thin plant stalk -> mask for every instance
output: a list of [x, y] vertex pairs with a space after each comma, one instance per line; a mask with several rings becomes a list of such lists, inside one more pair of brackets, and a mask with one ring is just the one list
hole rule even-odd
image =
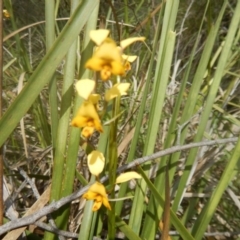
[[[118, 97], [114, 99], [113, 98], [112, 109], [112, 119], [116, 119], [115, 120], [111, 122], [110, 127], [109, 139], [108, 152], [109, 150], [108, 158], [109, 160], [108, 165], [109, 183], [112, 189], [111, 194], [111, 198], [114, 199], [115, 197], [115, 187], [114, 189], [116, 179], [117, 159], [118, 159], [117, 152], [117, 128], [118, 118], [116, 118], [119, 114], [120, 102], [120, 98]], [[111, 211], [108, 211], [108, 239], [110, 240], [114, 240], [115, 238], [116, 227], [115, 222], [115, 201], [111, 202]]]

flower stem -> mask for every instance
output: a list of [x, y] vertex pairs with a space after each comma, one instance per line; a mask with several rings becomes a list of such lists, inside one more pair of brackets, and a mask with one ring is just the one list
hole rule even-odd
[[[109, 180], [110, 186], [112, 187], [111, 196], [112, 199], [116, 198], [115, 197], [115, 193], [114, 189], [116, 178], [117, 158], [117, 128], [118, 118], [115, 119], [119, 112], [120, 104], [120, 97], [118, 97], [113, 100], [112, 111], [112, 118], [116, 120], [111, 122], [110, 129], [109, 142], [108, 146], [109, 152], [109, 166], [108, 164]], [[111, 202], [111, 208], [112, 210], [108, 212], [108, 217], [109, 215], [108, 222], [108, 239], [111, 240], [115, 239], [115, 233], [116, 229], [115, 222], [115, 202]]]

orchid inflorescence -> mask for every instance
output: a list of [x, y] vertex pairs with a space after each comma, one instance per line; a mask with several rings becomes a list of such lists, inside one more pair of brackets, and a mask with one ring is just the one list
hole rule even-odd
[[[122, 54], [124, 49], [136, 41], [144, 41], [145, 37], [136, 37], [127, 39], [120, 42], [120, 46], [117, 46], [116, 42], [109, 37], [110, 30], [103, 29], [90, 31], [90, 38], [96, 45], [92, 57], [86, 62], [85, 67], [94, 71], [98, 72], [102, 81], [108, 81], [112, 75], [119, 76], [124, 76], [131, 68], [131, 63], [137, 59], [137, 56], [130, 56]], [[93, 134], [95, 130], [101, 133], [103, 132], [103, 127], [100, 118], [98, 108], [98, 104], [101, 97], [99, 94], [93, 93], [96, 88], [96, 81], [89, 79], [80, 79], [75, 85], [78, 95], [84, 99], [76, 115], [73, 119], [71, 123], [72, 126], [82, 128], [81, 135], [85, 138], [89, 138]], [[101, 206], [103, 204], [107, 209], [111, 210], [111, 207], [108, 201], [106, 190], [103, 184], [98, 181], [96, 181], [82, 197], [89, 200], [94, 200], [93, 211], [97, 211]], [[99, 174], [103, 171], [105, 164], [105, 157], [100, 151], [94, 150], [88, 156], [88, 167], [90, 172], [98, 178]], [[113, 99], [127, 94], [127, 92], [130, 86], [130, 83], [116, 82], [118, 83], [112, 84], [111, 88], [106, 90], [104, 96], [104, 101], [107, 103]], [[141, 176], [135, 172], [128, 172], [120, 175], [116, 180], [116, 184], [124, 182], [134, 178], [140, 178]]]

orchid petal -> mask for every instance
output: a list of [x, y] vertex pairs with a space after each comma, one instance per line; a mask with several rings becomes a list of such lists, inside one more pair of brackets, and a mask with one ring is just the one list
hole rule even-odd
[[83, 128], [81, 132], [81, 136], [85, 138], [89, 138], [91, 135], [92, 137], [92, 135], [94, 132], [94, 127], [91, 127], [87, 126]]
[[75, 86], [79, 96], [80, 96], [84, 99], [87, 100], [90, 95], [94, 89], [96, 84], [94, 80], [86, 79], [82, 79], [77, 82]]
[[107, 102], [111, 100], [116, 97], [124, 95], [127, 95], [127, 90], [129, 89], [130, 85], [130, 83], [117, 83], [119, 84], [115, 84], [111, 89], [107, 90], [106, 89], [105, 95], [105, 99]]
[[91, 30], [90, 32], [90, 36], [91, 40], [95, 42], [98, 46], [102, 44], [103, 42], [108, 36], [110, 32], [109, 30], [105, 29], [99, 29], [97, 30]]
[[92, 210], [94, 212], [98, 210], [99, 210], [102, 205], [103, 202], [101, 201], [99, 202], [95, 201], [93, 205]]
[[88, 167], [91, 173], [92, 174], [96, 176], [98, 176], [102, 171], [104, 167], [105, 161], [104, 155], [101, 152], [97, 151], [93, 151], [88, 155], [87, 159], [88, 157]]
[[145, 39], [145, 37], [132, 37], [134, 38], [129, 38], [121, 41], [120, 44], [121, 48], [124, 49], [128, 46], [137, 41], [144, 41]]
[[96, 193], [104, 197], [107, 197], [106, 189], [105, 189], [104, 185], [99, 182], [95, 182], [94, 184], [90, 186], [89, 191], [95, 192]]
[[132, 63], [133, 62], [137, 59], [138, 56], [134, 55], [127, 55], [123, 54], [122, 57], [123, 59], [127, 61]]
[[101, 98], [99, 94], [92, 94], [88, 97], [88, 101], [95, 105], [99, 102], [100, 98]]
[[133, 171], [131, 172], [123, 173], [118, 176], [116, 180], [116, 184], [121, 183], [128, 181], [132, 179], [140, 179], [141, 177], [141, 175]]
[[111, 210], [111, 207], [107, 198], [105, 197], [103, 197], [102, 202], [103, 200], [103, 204], [107, 209]]
[[86, 191], [88, 192], [84, 193], [82, 197], [88, 200], [93, 200], [97, 197], [97, 193], [90, 191]]

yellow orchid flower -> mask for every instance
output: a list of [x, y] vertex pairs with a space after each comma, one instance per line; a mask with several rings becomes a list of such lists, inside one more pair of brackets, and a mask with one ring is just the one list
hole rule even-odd
[[83, 136], [87, 138], [92, 135], [92, 134], [94, 130], [95, 129], [100, 132], [103, 132], [103, 128], [100, 120], [98, 114], [94, 105], [91, 101], [85, 101], [80, 107], [78, 111], [77, 116], [72, 120], [71, 125], [75, 127], [83, 128], [82, 132], [82, 136]]
[[106, 89], [105, 95], [105, 99], [107, 102], [111, 100], [116, 97], [124, 95], [127, 95], [127, 92], [126, 92], [129, 88], [130, 87], [130, 83], [118, 83], [114, 85], [111, 89], [107, 90]]
[[96, 84], [94, 80], [86, 79], [82, 79], [78, 81], [75, 85], [78, 95], [85, 99], [85, 101], [81, 106], [78, 111], [77, 115], [72, 121], [71, 125], [76, 127], [83, 128], [81, 133], [83, 137], [87, 138], [91, 136], [93, 133], [95, 129], [100, 132], [102, 132], [103, 131], [100, 120], [98, 114], [96, 110], [97, 105], [100, 99], [100, 95], [98, 94], [91, 94], [94, 89]]
[[122, 47], [118, 47], [114, 40], [108, 37], [110, 31], [104, 29], [92, 30], [90, 33], [90, 37], [98, 46], [93, 55], [87, 62], [84, 67], [100, 72], [101, 78], [104, 81], [108, 80], [112, 74], [117, 75], [124, 75], [125, 70], [129, 68], [128, 66], [125, 66], [125, 62], [122, 56], [122, 50], [131, 44], [137, 41], [143, 41], [146, 39], [143, 37], [137, 37], [131, 38], [121, 41], [120, 46]]
[[92, 210], [93, 211], [98, 211], [102, 204], [108, 209], [111, 210], [111, 207], [109, 203], [105, 187], [100, 182], [96, 182], [92, 185], [91, 185], [87, 192], [83, 195], [83, 199], [84, 198], [88, 200], [94, 200], [94, 204]]
[[96, 50], [93, 55], [93, 57], [88, 60], [85, 66], [85, 67], [95, 71], [99, 71], [101, 76], [101, 79], [105, 81], [109, 79], [111, 75], [111, 74], [118, 75], [123, 75], [125, 72], [123, 64], [122, 65], [123, 60], [121, 54], [121, 52], [114, 41], [110, 38], [106, 38], [102, 43]]
[[[94, 204], [92, 210], [93, 211], [98, 211], [102, 204], [108, 209], [111, 210], [111, 207], [109, 203], [105, 187], [104, 186], [104, 185], [97, 181], [92, 185], [91, 185], [87, 192], [82, 197], [88, 200], [94, 200]], [[118, 178], [116, 180], [116, 184], [122, 183], [128, 181], [132, 179], [140, 179], [141, 177], [142, 176], [133, 171], [129, 172], [120, 174]], [[98, 151], [93, 151], [96, 152]]]

